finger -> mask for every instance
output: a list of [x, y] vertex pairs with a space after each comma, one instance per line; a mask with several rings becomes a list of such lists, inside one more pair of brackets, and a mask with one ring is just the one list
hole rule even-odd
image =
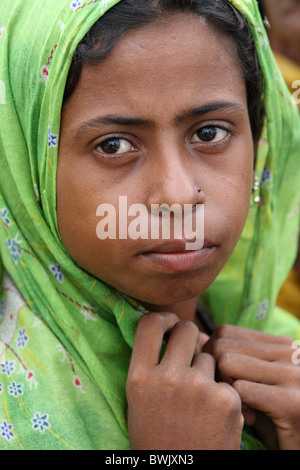
[[283, 363], [267, 362], [253, 357], [232, 353], [224, 353], [217, 362], [218, 370], [221, 380], [231, 383], [238, 379], [271, 385], [277, 385], [286, 383], [291, 380], [294, 374], [295, 365], [290, 367]]
[[271, 335], [266, 333], [255, 330], [235, 326], [231, 325], [223, 325], [217, 328], [206, 345], [204, 349], [208, 352], [212, 353], [214, 347], [214, 343], [218, 340], [226, 338], [245, 340], [263, 343], [268, 344], [287, 345], [291, 346], [293, 343], [293, 339], [288, 337]]
[[177, 368], [182, 366], [190, 367], [194, 356], [198, 349], [199, 351], [199, 331], [197, 326], [193, 322], [185, 321], [180, 321], [175, 324], [171, 330], [163, 358], [160, 364], [175, 363]]
[[215, 359], [210, 354], [199, 352], [201, 353], [196, 354], [194, 357], [192, 364], [192, 368], [195, 372], [200, 373], [204, 376], [208, 377], [209, 378], [214, 379], [215, 375], [216, 363]]
[[245, 425], [249, 426], [253, 426], [255, 424], [257, 416], [257, 412], [254, 409], [243, 403], [242, 406], [242, 413], [244, 417], [244, 419]]
[[280, 410], [282, 407], [282, 401], [283, 393], [280, 387], [258, 383], [242, 380], [237, 380], [231, 386], [237, 391], [241, 398], [242, 402], [246, 404], [251, 408], [265, 413], [272, 418], [276, 418], [276, 410]]
[[175, 314], [169, 313], [150, 313], [144, 315], [139, 322], [137, 327], [131, 359], [130, 367], [135, 367], [140, 364], [144, 367], [152, 367], [158, 364], [159, 360], [164, 336], [179, 320]]
[[292, 363], [292, 356], [295, 350], [288, 344], [274, 344], [241, 339], [221, 338], [208, 345], [205, 345], [204, 349], [211, 353], [217, 360], [222, 354], [229, 352], [246, 355], [270, 362], [279, 361], [281, 362]]
[[210, 337], [206, 334], [202, 332], [199, 332], [199, 344], [201, 348], [202, 349], [205, 344], [209, 341]]
[[198, 335], [198, 339], [197, 344], [195, 350], [195, 355], [201, 352], [202, 352], [203, 347], [209, 339], [209, 336], [206, 334], [200, 331], [199, 331]]

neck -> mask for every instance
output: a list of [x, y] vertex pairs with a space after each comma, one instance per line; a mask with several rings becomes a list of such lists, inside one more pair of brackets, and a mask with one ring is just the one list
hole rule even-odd
[[171, 305], [159, 305], [147, 304], [143, 303], [143, 306], [147, 308], [150, 312], [168, 312], [176, 314], [181, 321], [195, 321], [195, 315], [198, 297], [191, 299]]

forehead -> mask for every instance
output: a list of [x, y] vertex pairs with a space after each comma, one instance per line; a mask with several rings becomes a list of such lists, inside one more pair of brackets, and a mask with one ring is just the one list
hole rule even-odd
[[75, 92], [66, 106], [80, 109], [80, 114], [87, 112], [91, 114], [102, 109], [105, 112], [116, 112], [123, 111], [141, 114], [165, 115], [167, 111], [171, 113], [196, 103], [199, 105], [208, 101], [233, 99], [241, 104], [246, 104], [246, 94], [245, 85], [233, 40], [220, 33], [212, 26], [199, 17], [179, 14], [170, 19], [145, 26], [140, 29], [128, 31], [116, 45], [106, 59], [97, 65], [85, 66]]

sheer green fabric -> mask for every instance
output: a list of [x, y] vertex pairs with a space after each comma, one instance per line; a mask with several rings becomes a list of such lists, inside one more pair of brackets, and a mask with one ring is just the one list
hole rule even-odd
[[[76, 0], [0, 0], [0, 252], [1, 262], [0, 322], [0, 449], [129, 449], [126, 421], [126, 402], [125, 383], [137, 322], [143, 312], [135, 302], [86, 273], [75, 264], [62, 245], [57, 226], [56, 211], [56, 173], [62, 99], [72, 55], [78, 43], [100, 16], [119, 0], [92, 0], [87, 2]], [[252, 205], [241, 241], [220, 276], [203, 296], [217, 324], [228, 322], [258, 329], [299, 336], [299, 323], [292, 318], [278, 317], [274, 306], [277, 293], [295, 258], [299, 221], [299, 164], [300, 130], [298, 112], [276, 66], [255, 0], [230, 2], [245, 14], [252, 30], [265, 79], [266, 125], [258, 156], [256, 172], [261, 184], [262, 206]], [[242, 447], [253, 448], [260, 444], [246, 435]]]

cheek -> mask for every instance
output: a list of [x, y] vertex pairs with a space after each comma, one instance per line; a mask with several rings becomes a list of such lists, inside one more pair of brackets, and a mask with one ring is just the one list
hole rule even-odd
[[[59, 231], [64, 245], [69, 254], [82, 268], [107, 282], [111, 282], [111, 274], [113, 269], [119, 273], [122, 269], [122, 260], [125, 265], [128, 260], [128, 255], [132, 250], [134, 241], [113, 239], [100, 240], [97, 234], [97, 227], [100, 221], [105, 219], [106, 214], [97, 217], [97, 208], [102, 204], [110, 203], [113, 207], [118, 208], [119, 201], [118, 196], [120, 189], [116, 190], [112, 180], [109, 185], [105, 180], [105, 175], [96, 170], [94, 166], [90, 167], [88, 163], [77, 168], [75, 162], [72, 166], [69, 161], [62, 159], [58, 166], [57, 179], [57, 214]], [[118, 235], [118, 227], [119, 215], [116, 211], [116, 232]]]
[[236, 244], [246, 222], [250, 206], [252, 190], [253, 172], [253, 153], [248, 151], [247, 153], [240, 153], [244, 157], [236, 160], [235, 164], [228, 163], [222, 173], [212, 174], [212, 184], [208, 191], [206, 201], [206, 214], [205, 221], [207, 229], [213, 227], [223, 240], [228, 239], [230, 246]]
[[87, 246], [93, 241], [96, 236], [96, 212], [97, 202], [95, 199], [95, 191], [90, 187], [88, 175], [83, 174], [76, 165], [72, 165], [69, 159], [64, 159], [65, 155], [62, 155], [58, 165], [57, 178], [57, 215], [59, 231], [64, 245], [67, 250], [76, 261], [79, 253], [79, 257], [83, 256]]

